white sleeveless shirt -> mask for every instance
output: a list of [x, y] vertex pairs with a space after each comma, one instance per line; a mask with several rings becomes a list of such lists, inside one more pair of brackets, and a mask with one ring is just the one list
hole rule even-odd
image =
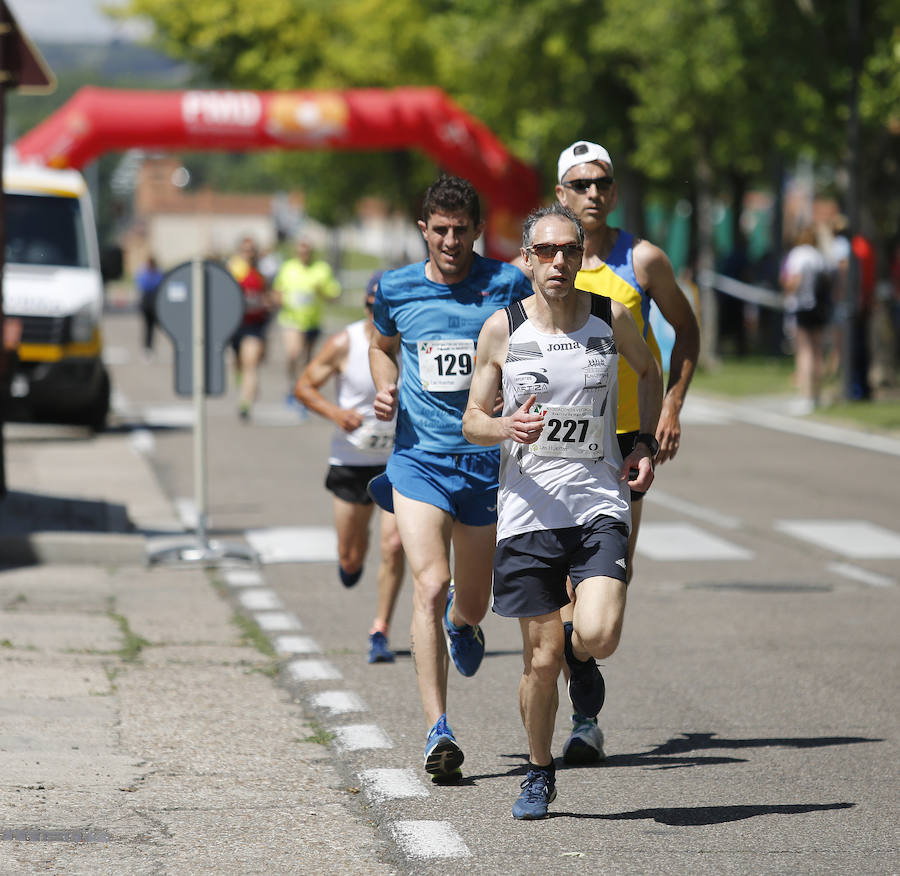
[[336, 404], [343, 409], [355, 409], [363, 418], [362, 424], [350, 434], [337, 426], [332, 438], [329, 464], [347, 466], [375, 466], [385, 464], [392, 450], [396, 422], [383, 422], [376, 419], [373, 406], [376, 393], [369, 365], [369, 343], [366, 333], [366, 320], [360, 320], [346, 327], [349, 338], [349, 348], [345, 369], [336, 376]]
[[526, 446], [509, 440], [502, 442], [498, 500], [498, 540], [526, 532], [563, 528], [584, 524], [603, 514], [630, 525], [629, 487], [618, 479], [622, 461], [616, 434], [618, 356], [612, 333], [609, 298], [593, 295], [591, 312], [582, 328], [568, 334], [541, 334], [527, 318], [520, 302], [506, 308], [510, 319], [509, 349], [502, 370], [503, 416], [509, 416], [534, 393], [537, 399], [534, 410], [545, 410], [545, 423], [539, 442]]

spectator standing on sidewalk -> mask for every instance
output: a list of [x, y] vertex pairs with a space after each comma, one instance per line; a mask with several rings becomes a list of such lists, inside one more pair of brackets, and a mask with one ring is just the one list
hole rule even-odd
[[139, 296], [139, 305], [143, 323], [142, 350], [145, 361], [149, 361], [153, 356], [154, 334], [157, 320], [155, 311], [156, 297], [163, 275], [158, 266], [154, 256], [150, 255], [135, 277], [135, 281]]
[[[375, 330], [371, 320], [380, 271], [368, 281], [365, 298], [366, 318], [353, 323], [329, 338], [300, 375], [294, 391], [296, 398], [310, 410], [333, 421], [336, 427], [332, 439], [325, 487], [333, 494], [333, 512], [338, 539], [339, 577], [345, 587], [353, 587], [361, 578], [369, 544], [369, 531], [374, 505], [367, 492], [367, 482], [383, 472], [393, 444], [394, 422], [383, 423], [375, 418], [373, 406], [375, 391], [369, 367], [369, 347]], [[369, 633], [369, 663], [393, 662], [394, 655], [389, 646], [389, 627], [404, 574], [404, 556], [393, 513], [381, 511], [380, 562], [377, 581], [378, 592], [376, 614]], [[332, 377], [335, 382], [335, 402], [330, 402], [320, 390]]]
[[[646, 492], [653, 480], [654, 435], [661, 410], [662, 382], [660, 367], [624, 304], [575, 288], [584, 242], [583, 229], [572, 211], [558, 203], [531, 213], [523, 228], [522, 259], [532, 274], [533, 296], [489, 317], [479, 335], [475, 370], [463, 423], [465, 438], [480, 446], [502, 442], [493, 611], [519, 620], [524, 649], [524, 668], [519, 687], [519, 705], [529, 745], [528, 773], [512, 812], [516, 819], [543, 818], [556, 794], [552, 738], [558, 704], [557, 681], [564, 659], [571, 672], [569, 693], [577, 713], [594, 719], [604, 703], [605, 685], [594, 660], [610, 656], [618, 647], [626, 600], [630, 511], [629, 485]], [[624, 355], [636, 372], [640, 431], [624, 461], [616, 435], [617, 356]], [[559, 611], [568, 604], [567, 577], [575, 594], [572, 622], [565, 624]], [[493, 414], [498, 389], [503, 395], [502, 417]]]
[[273, 287], [279, 307], [277, 320], [282, 330], [288, 385], [286, 404], [293, 406], [299, 405], [293, 391], [300, 371], [308, 365], [312, 357], [314, 347], [321, 333], [324, 302], [338, 297], [342, 291], [329, 264], [323, 260], [314, 258], [311, 242], [305, 237], [300, 236], [296, 241], [295, 256], [285, 261], [276, 274]]
[[[487, 611], [491, 585], [491, 557], [495, 536], [499, 449], [472, 446], [462, 435], [461, 423], [474, 365], [475, 342], [484, 320], [496, 310], [532, 293], [526, 277], [513, 266], [477, 255], [473, 246], [483, 230], [479, 199], [471, 183], [458, 177], [442, 176], [426, 191], [420, 228], [427, 248], [428, 259], [383, 274], [375, 302], [374, 323], [378, 331], [370, 349], [371, 370], [376, 389], [375, 412], [385, 422], [397, 415], [397, 434], [384, 479], [375, 479], [369, 488], [381, 506], [393, 507], [414, 583], [411, 641], [422, 705], [429, 728], [425, 749], [425, 770], [438, 780], [453, 781], [465, 757], [447, 721], [447, 633], [451, 660], [465, 677], [476, 673], [484, 653], [484, 637], [478, 625]], [[453, 585], [450, 568], [451, 544], [454, 556]], [[403, 378], [397, 386], [401, 362]]]
[[793, 333], [797, 383], [800, 396], [794, 409], [797, 414], [810, 414], [819, 403], [824, 369], [823, 334], [830, 319], [831, 303], [830, 291], [826, 294], [824, 286], [832, 281], [831, 272], [823, 255], [817, 247], [815, 229], [810, 225], [797, 234], [794, 245], [788, 252], [781, 270], [781, 281], [785, 296], [786, 330]]

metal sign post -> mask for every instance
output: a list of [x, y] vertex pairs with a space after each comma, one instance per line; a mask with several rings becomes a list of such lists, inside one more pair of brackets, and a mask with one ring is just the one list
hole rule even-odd
[[193, 453], [194, 497], [197, 515], [195, 539], [148, 551], [148, 563], [167, 563], [212, 566], [231, 560], [258, 564], [258, 555], [248, 546], [208, 540], [208, 532], [206, 396], [224, 393], [224, 347], [242, 320], [244, 304], [243, 292], [235, 280], [218, 263], [197, 259], [180, 265], [168, 272], [161, 281], [155, 304], [159, 324], [169, 335], [175, 346], [175, 372], [176, 394], [192, 395], [194, 416], [193, 427]]

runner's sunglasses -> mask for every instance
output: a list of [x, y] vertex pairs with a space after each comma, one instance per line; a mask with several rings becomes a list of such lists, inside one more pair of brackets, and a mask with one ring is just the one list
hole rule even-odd
[[592, 185], [596, 185], [599, 191], [608, 191], [614, 183], [614, 177], [598, 177], [600, 178], [580, 179], [571, 180], [563, 183], [563, 186], [571, 189], [578, 194], [584, 194], [588, 192]]
[[526, 251], [535, 254], [540, 262], [545, 263], [553, 261], [559, 251], [562, 251], [564, 258], [569, 259], [581, 256], [584, 250], [583, 246], [573, 243], [562, 244], [550, 243], [535, 244]]

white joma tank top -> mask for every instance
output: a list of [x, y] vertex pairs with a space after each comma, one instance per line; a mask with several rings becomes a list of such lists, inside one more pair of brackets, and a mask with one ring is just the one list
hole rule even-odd
[[631, 525], [628, 486], [617, 479], [623, 462], [616, 437], [617, 379], [618, 358], [612, 332], [609, 299], [594, 295], [591, 313], [581, 328], [569, 334], [541, 334], [527, 318], [520, 302], [507, 308], [510, 325], [509, 349], [502, 371], [503, 414], [508, 417], [533, 394], [537, 397], [535, 409], [545, 410], [545, 423], [540, 440], [533, 445], [522, 445], [506, 439], [501, 446], [500, 488], [498, 498], [498, 540], [529, 531], [577, 526], [604, 514]]

